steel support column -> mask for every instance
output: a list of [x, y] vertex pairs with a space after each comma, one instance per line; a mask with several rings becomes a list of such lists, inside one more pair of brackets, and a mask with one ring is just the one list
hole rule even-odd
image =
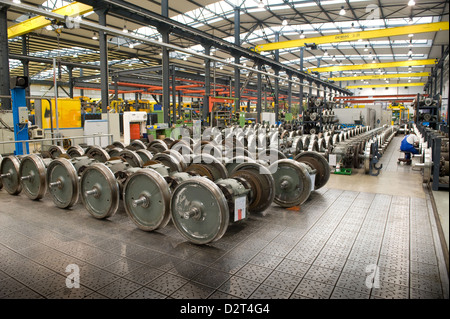
[[[162, 50], [162, 104], [164, 116], [164, 123], [169, 123], [170, 119], [170, 69], [169, 50], [163, 47]], [[170, 32], [168, 27], [159, 27], [158, 30], [162, 37], [162, 43], [169, 43], [169, 38]], [[161, 0], [161, 15], [167, 17], [168, 17], [168, 0]]]
[[[240, 70], [237, 66], [234, 69], [234, 86], [235, 94], [234, 96], [236, 100], [235, 101], [235, 109], [236, 111], [240, 110]], [[235, 45], [241, 46], [240, 45], [240, 8], [235, 6], [234, 11], [234, 29]], [[235, 54], [234, 59], [235, 57], [235, 62], [236, 64], [240, 64], [240, 56]]]
[[[304, 111], [303, 107], [304, 89], [303, 85], [304, 77], [300, 76], [299, 79], [301, 84], [300, 85], [299, 100], [300, 98], [299, 107], [299, 115], [300, 113], [303, 117], [303, 111]], [[304, 70], [304, 51], [305, 47], [301, 47], [300, 50], [300, 71], [303, 72]]]
[[[9, 50], [8, 43], [8, 35], [7, 31], [8, 27], [7, 22], [7, 13], [8, 7], [0, 7], [0, 63], [0, 95], [10, 95], [10, 82], [9, 59], [8, 54]], [[7, 110], [11, 109], [11, 99], [1, 98], [1, 109]]]
[[68, 69], [68, 74], [69, 80], [68, 78], [69, 84], [69, 97], [73, 99], [74, 95], [73, 75], [73, 67], [69, 66]]
[[[278, 122], [279, 118], [279, 81], [278, 77], [276, 77], [275, 80], [274, 105], [275, 119], [276, 122]], [[275, 50], [274, 55], [275, 55], [274, 59], [278, 64], [279, 60], [279, 50]], [[274, 32], [275, 38], [275, 42], [279, 42], [279, 37], [280, 33], [278, 32]], [[275, 68], [274, 71], [275, 71], [275, 75], [279, 77], [279, 68]]]
[[[440, 69], [440, 94], [442, 97], [443, 91], [443, 83], [444, 77], [443, 79], [444, 69], [444, 63], [442, 63]], [[445, 57], [444, 56], [445, 49], [444, 46], [441, 46], [441, 57]]]
[[175, 124], [177, 120], [177, 112], [176, 101], [177, 97], [176, 90], [176, 71], [175, 66], [172, 66], [171, 82], [172, 88], [172, 123]]
[[[108, 59], [108, 55], [107, 36], [105, 32], [100, 30], [98, 38], [99, 38], [100, 60], [100, 77], [102, 109], [102, 113], [107, 113], [109, 104], [109, 80]], [[97, 8], [93, 10], [98, 16], [100, 26], [106, 26], [106, 14], [108, 10], [104, 8]]]
[[[257, 75], [257, 98], [256, 105], [257, 119], [257, 123], [261, 123], [261, 119], [262, 103], [262, 75], [263, 74], [259, 73]], [[262, 65], [260, 62], [257, 67], [259, 69], [257, 70], [262, 70]]]
[[[204, 124], [206, 125], [207, 121], [209, 118], [209, 104], [211, 92], [211, 63], [210, 59], [205, 59], [205, 91], [203, 107], [202, 112], [202, 119]], [[205, 55], [210, 55], [211, 53], [211, 46], [209, 45], [204, 45]], [[211, 125], [212, 127], [212, 123], [208, 123]]]
[[[288, 113], [291, 113], [292, 95], [292, 82], [289, 81], [288, 86]], [[288, 76], [289, 80], [292, 80], [292, 74], [289, 73]]]
[[[23, 55], [27, 55], [29, 54], [28, 45], [28, 36], [26, 35], [22, 35], [22, 53]], [[27, 60], [21, 60], [21, 62], [23, 66], [23, 75], [29, 78], [29, 61]], [[25, 89], [26, 93], [26, 96], [30, 97], [30, 86], [29, 86]], [[26, 99], [26, 104], [28, 109], [30, 109], [31, 103], [30, 99]]]
[[299, 111], [298, 109], [299, 114], [303, 114], [303, 105], [304, 91], [303, 82], [304, 80], [301, 76], [299, 79], [301, 83], [300, 85], [299, 96]]
[[309, 92], [308, 99], [310, 99], [312, 95], [312, 85], [313, 83], [311, 79], [309, 82]]

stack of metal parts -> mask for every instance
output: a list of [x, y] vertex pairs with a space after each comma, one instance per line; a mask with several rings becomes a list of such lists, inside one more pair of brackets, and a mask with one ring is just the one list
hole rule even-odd
[[329, 130], [333, 128], [333, 124], [335, 121], [334, 117], [335, 117], [334, 111], [332, 110], [336, 103], [332, 101], [327, 101], [321, 97], [311, 97], [308, 102], [308, 106], [303, 115], [303, 129], [305, 133], [310, 134], [317, 134], [325, 130]]
[[294, 158], [305, 151], [316, 152], [328, 159], [330, 154], [335, 155], [337, 163], [340, 163], [341, 167], [352, 168], [361, 168], [362, 164], [366, 174], [377, 175], [381, 168], [376, 165], [380, 159], [386, 148], [397, 132], [397, 128], [393, 126], [384, 126], [380, 128], [372, 129], [366, 126], [357, 126], [353, 128], [345, 128], [338, 125], [333, 125], [332, 129], [326, 130], [322, 133], [316, 134], [304, 134], [302, 130], [289, 123], [277, 125], [265, 125], [257, 124], [245, 126], [242, 130], [239, 126], [229, 127], [228, 136], [234, 136], [242, 145], [251, 146], [259, 140], [267, 139], [266, 147], [277, 147], [280, 152], [287, 158]]
[[[308, 199], [311, 191], [324, 186], [329, 179], [330, 171], [326, 159], [318, 153], [305, 151], [294, 160], [288, 159], [276, 149], [248, 148], [235, 139], [231, 144], [219, 144], [213, 139], [195, 142], [190, 136], [179, 140], [166, 139], [147, 143], [137, 140], [126, 146], [117, 141], [104, 149], [98, 146], [72, 147], [65, 151], [62, 147], [52, 146], [46, 153], [23, 156], [8, 156], [2, 159], [0, 169], [2, 183], [6, 191], [12, 195], [17, 195], [23, 191], [30, 199], [39, 200], [48, 192], [57, 207], [68, 208], [76, 204], [80, 197], [84, 206], [93, 217], [100, 219], [111, 217], [117, 212], [121, 200], [130, 219], [142, 230], [150, 231], [162, 228], [172, 219], [177, 230], [188, 240], [197, 244], [205, 244], [220, 239], [226, 231], [229, 224], [248, 218], [249, 214], [262, 213], [274, 202], [283, 207], [299, 206]], [[218, 152], [220, 156], [209, 155]]]
[[413, 124], [412, 130], [419, 138], [419, 154], [417, 155], [419, 158], [419, 163], [414, 165], [414, 167], [418, 167], [422, 169], [423, 175], [423, 183], [427, 183], [432, 182], [432, 186], [433, 190], [437, 190], [440, 188], [448, 188], [449, 182], [449, 139], [448, 134], [424, 126]]

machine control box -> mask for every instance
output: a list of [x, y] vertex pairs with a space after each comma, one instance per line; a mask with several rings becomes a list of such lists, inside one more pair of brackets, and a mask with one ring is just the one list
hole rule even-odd
[[28, 110], [26, 106], [22, 106], [24, 107], [18, 107], [19, 121], [20, 124], [27, 124], [28, 122]]

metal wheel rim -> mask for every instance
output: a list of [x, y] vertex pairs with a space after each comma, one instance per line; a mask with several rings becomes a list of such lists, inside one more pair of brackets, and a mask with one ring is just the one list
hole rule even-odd
[[[301, 205], [309, 198], [311, 191], [311, 180], [305, 167], [304, 167], [297, 162], [292, 160], [285, 160], [276, 161], [269, 169], [272, 173], [275, 169], [273, 166], [277, 167], [276, 172], [272, 174], [274, 181], [274, 185], [275, 193], [274, 202], [281, 207], [291, 207]], [[283, 189], [281, 185], [287, 181], [288, 185]]]
[[[22, 189], [26, 196], [33, 200], [39, 200], [45, 195], [46, 191], [46, 168], [44, 163], [40, 157], [34, 154], [32, 154], [22, 158], [19, 168], [19, 178], [21, 181]], [[32, 179], [22, 180], [22, 177], [31, 175]]]
[[328, 163], [326, 159], [321, 155], [315, 152], [303, 152], [295, 157], [294, 160], [305, 163], [317, 170], [315, 181], [315, 190], [319, 189], [325, 185], [328, 181], [330, 177], [331, 171]]
[[[63, 158], [59, 158], [51, 162], [47, 168], [47, 181], [48, 191], [56, 206], [60, 208], [69, 208], [78, 202], [79, 196], [78, 174], [75, 168], [69, 160]], [[61, 181], [61, 186], [51, 187], [50, 183]]]
[[158, 152], [162, 152], [168, 149], [168, 148], [167, 144], [160, 140], [155, 140], [148, 144], [147, 150], [151, 151], [151, 149], [154, 149], [158, 151]]
[[[142, 169], [130, 176], [125, 183], [123, 193], [123, 197], [125, 209], [129, 217], [139, 229], [146, 231], [150, 231], [165, 227], [168, 223], [170, 219], [170, 193], [167, 183], [161, 175], [152, 169]], [[140, 205], [134, 206], [132, 202], [140, 198], [148, 199], [148, 203], [146, 202]], [[145, 182], [145, 186], [141, 185]]]
[[243, 163], [255, 163], [257, 162], [253, 159], [249, 157], [245, 156], [237, 156], [230, 159], [225, 163], [225, 167], [227, 171], [229, 176], [231, 176], [231, 172], [239, 165]]
[[[225, 198], [217, 185], [208, 179], [199, 177], [195, 177], [179, 184], [174, 191], [170, 203], [170, 207], [172, 220], [176, 228], [180, 233], [184, 237], [189, 241], [195, 244], [206, 244], [220, 239], [226, 231], [229, 221], [229, 210]], [[183, 219], [181, 214], [199, 204], [194, 201], [189, 201], [188, 198], [195, 198], [202, 193], [202, 199], [203, 209], [208, 211], [202, 211], [202, 215], [205, 218], [200, 220], [188, 219]]]
[[137, 150], [136, 152], [140, 157], [141, 158], [143, 163], [145, 163], [153, 159], [153, 154], [149, 151], [145, 149], [139, 149], [141, 150]]
[[[119, 186], [114, 176], [114, 174], [106, 165], [99, 163], [94, 163], [86, 168], [81, 175], [80, 184], [81, 199], [85, 207], [92, 216], [98, 219], [103, 219], [114, 215], [118, 208], [119, 200]], [[86, 195], [85, 192], [92, 189], [93, 186], [100, 186], [101, 192], [100, 199], [96, 199], [95, 197]], [[101, 182], [106, 182], [103, 186], [98, 184]], [[110, 203], [107, 205], [101, 203], [106, 201]], [[94, 175], [94, 177], [89, 177], [90, 173]], [[98, 207], [103, 207], [107, 209], [98, 209]], [[103, 181], [98, 179], [103, 178]]]
[[10, 173], [11, 175], [10, 177], [2, 178], [2, 182], [3, 186], [7, 192], [11, 195], [15, 195], [19, 194], [22, 190], [22, 186], [20, 182], [19, 173], [20, 163], [19, 159], [15, 156], [7, 156], [2, 159], [0, 170], [2, 174]]
[[109, 160], [110, 160], [110, 155], [104, 150], [101, 147], [97, 146], [92, 146], [86, 154], [87, 156], [92, 158], [98, 161], [103, 163]]
[[65, 153], [65, 151], [63, 147], [56, 145], [51, 145], [48, 150], [48, 151], [50, 154], [52, 159], [55, 159], [59, 157], [60, 155]]
[[257, 163], [242, 163], [234, 168], [230, 175], [233, 178], [243, 178], [252, 185], [251, 193], [259, 192], [257, 194], [253, 194], [253, 201], [249, 205], [248, 209], [250, 213], [256, 213], [265, 211], [272, 203], [274, 201], [275, 193], [274, 187], [275, 183], [273, 177], [268, 168], [261, 164]]
[[168, 167], [170, 172], [181, 172], [184, 170], [183, 169], [180, 163], [176, 157], [169, 154], [163, 153], [157, 153], [153, 158], [153, 160], [161, 162], [164, 165]]
[[123, 158], [130, 166], [134, 167], [138, 167], [142, 168], [144, 164], [144, 163], [141, 157], [135, 152], [130, 150], [124, 149], [119, 153], [119, 157]]
[[130, 142], [130, 146], [136, 147], [134, 148], [136, 149], [146, 149], [146, 147], [144, 143], [140, 140], [134, 140]]

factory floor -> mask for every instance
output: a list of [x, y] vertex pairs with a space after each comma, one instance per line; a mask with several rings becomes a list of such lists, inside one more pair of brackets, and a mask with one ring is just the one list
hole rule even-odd
[[[97, 220], [91, 217], [80, 203], [69, 210], [57, 209], [48, 196], [34, 203], [24, 195], [12, 196], [0, 190], [0, 298], [180, 298], [307, 299], [352, 299], [383, 298], [387, 299], [448, 298], [448, 279], [429, 193], [422, 185], [420, 172], [412, 171], [411, 167], [397, 165], [401, 135], [393, 140], [382, 158], [383, 167], [379, 176], [364, 175], [362, 171], [356, 171], [350, 176], [332, 175], [326, 187], [312, 193], [310, 199], [297, 210], [288, 210], [273, 206], [262, 215], [253, 215], [248, 220], [230, 226], [227, 232], [219, 241], [207, 246], [198, 246], [187, 243], [171, 224], [159, 231], [147, 233], [137, 229], [127, 216], [122, 206], [116, 214], [107, 220]], [[80, 268], [79, 289], [66, 288], [66, 277], [71, 274], [73, 264]]]

